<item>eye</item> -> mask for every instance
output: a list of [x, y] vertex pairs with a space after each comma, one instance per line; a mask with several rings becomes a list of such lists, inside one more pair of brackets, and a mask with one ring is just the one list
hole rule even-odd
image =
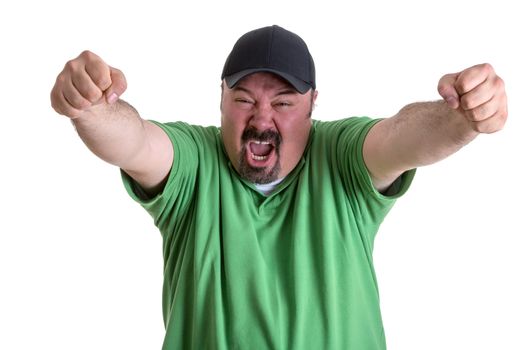
[[236, 98], [235, 101], [236, 102], [244, 104], [252, 104], [253, 102], [247, 99], [243, 98]]
[[292, 103], [288, 101], [279, 101], [274, 104], [277, 107], [284, 108], [293, 106], [292, 105]]

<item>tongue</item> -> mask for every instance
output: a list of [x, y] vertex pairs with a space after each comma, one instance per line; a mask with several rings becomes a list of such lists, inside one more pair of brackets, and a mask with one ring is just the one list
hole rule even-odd
[[271, 151], [273, 147], [269, 144], [258, 144], [251, 142], [250, 145], [250, 149], [253, 154], [259, 156], [264, 156], [268, 155]]

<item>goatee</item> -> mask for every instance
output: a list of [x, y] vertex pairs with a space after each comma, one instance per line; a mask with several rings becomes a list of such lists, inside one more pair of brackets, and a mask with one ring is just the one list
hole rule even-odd
[[[278, 176], [281, 169], [280, 160], [280, 146], [282, 139], [278, 132], [271, 130], [266, 130], [262, 132], [258, 132], [255, 128], [246, 128], [241, 137], [242, 147], [239, 156], [239, 174], [248, 181], [259, 184], [266, 184], [274, 181], [278, 179]], [[273, 167], [254, 167], [247, 163], [247, 145], [250, 140], [265, 142], [269, 142], [273, 145], [275, 150], [276, 160]]]

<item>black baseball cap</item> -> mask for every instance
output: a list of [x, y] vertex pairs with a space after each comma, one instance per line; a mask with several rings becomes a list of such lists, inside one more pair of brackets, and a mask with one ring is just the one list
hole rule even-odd
[[229, 88], [233, 88], [241, 79], [256, 72], [271, 72], [281, 77], [291, 84], [302, 95], [311, 89], [315, 90], [315, 69], [314, 62], [306, 44], [299, 36], [277, 25], [273, 25], [248, 32], [239, 38], [226, 60], [221, 77], [226, 83]]

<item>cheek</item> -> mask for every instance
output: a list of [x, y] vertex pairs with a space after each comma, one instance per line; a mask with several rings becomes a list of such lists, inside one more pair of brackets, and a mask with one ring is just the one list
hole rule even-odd
[[290, 155], [298, 156], [302, 155], [305, 146], [307, 142], [311, 126], [311, 120], [309, 119], [307, 120], [301, 120], [300, 124], [296, 121], [297, 122], [291, 122], [281, 123], [278, 127], [283, 141], [282, 146], [283, 150], [287, 152], [291, 152]]
[[[244, 124], [244, 120], [241, 115], [231, 114], [223, 114], [221, 120], [221, 125], [223, 141], [227, 151], [230, 157], [235, 157], [240, 152], [241, 148], [241, 136], [245, 128]], [[226, 109], [223, 113], [227, 113]]]
[[243, 119], [239, 117], [234, 116], [230, 116], [228, 117], [224, 117], [222, 126], [227, 132], [229, 136], [236, 136], [240, 137], [245, 128]]
[[303, 133], [308, 133], [311, 125], [311, 118], [307, 117], [307, 115], [302, 113], [298, 113], [294, 115], [288, 115], [281, 118], [276, 122], [276, 125], [283, 134], [299, 136], [305, 134]]

